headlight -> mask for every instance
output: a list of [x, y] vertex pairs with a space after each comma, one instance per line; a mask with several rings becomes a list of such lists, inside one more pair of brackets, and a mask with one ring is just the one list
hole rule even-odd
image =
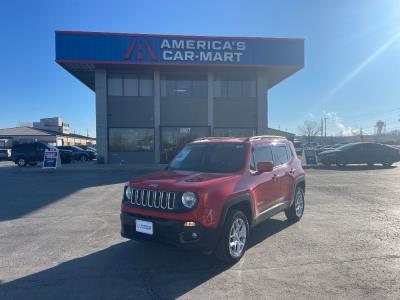
[[182, 204], [187, 208], [193, 208], [197, 202], [197, 198], [195, 193], [191, 192], [184, 192], [182, 196]]
[[131, 200], [132, 198], [133, 192], [133, 188], [129, 186], [128, 185], [125, 191], [125, 195], [127, 199]]

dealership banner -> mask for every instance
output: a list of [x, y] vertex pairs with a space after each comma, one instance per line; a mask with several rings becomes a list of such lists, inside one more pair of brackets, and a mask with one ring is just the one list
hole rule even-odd
[[57, 62], [115, 63], [138, 64], [189, 65], [248, 65], [252, 66], [275, 65], [304, 65], [304, 39], [298, 39], [231, 37], [178, 36], [160, 35], [123, 34], [84, 32], [76, 32], [56, 31], [56, 58]]

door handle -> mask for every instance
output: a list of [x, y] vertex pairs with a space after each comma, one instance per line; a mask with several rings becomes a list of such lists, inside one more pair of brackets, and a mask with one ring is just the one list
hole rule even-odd
[[277, 174], [273, 174], [272, 179], [274, 180], [272, 181], [277, 181], [277, 180], [279, 176]]
[[290, 175], [294, 175], [296, 171], [296, 169], [292, 168], [289, 172]]

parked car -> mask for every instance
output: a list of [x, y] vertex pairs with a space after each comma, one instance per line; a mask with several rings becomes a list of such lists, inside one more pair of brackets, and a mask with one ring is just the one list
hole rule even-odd
[[303, 151], [303, 147], [304, 149], [302, 142], [298, 141], [295, 140], [293, 144], [294, 144], [294, 146], [297, 156], [301, 156]]
[[372, 165], [376, 163], [379, 163], [386, 167], [390, 166], [394, 163], [400, 161], [400, 151], [394, 147], [377, 143], [361, 143], [354, 143], [343, 145], [333, 150], [326, 151], [319, 153], [319, 160], [325, 165], [330, 165], [335, 164], [339, 166], [345, 166], [348, 164], [365, 164]]
[[279, 212], [284, 212], [289, 220], [298, 221], [303, 216], [305, 195], [305, 175], [292, 143], [283, 138], [263, 136], [248, 138], [202, 138], [188, 144], [178, 153], [165, 170], [131, 180], [124, 188], [121, 210], [121, 235], [129, 239], [156, 240], [183, 247], [194, 248], [209, 252], [213, 250], [217, 257], [229, 263], [234, 263], [240, 260], [247, 249], [250, 229]]
[[77, 146], [57, 146], [58, 150], [59, 149], [69, 150], [72, 151], [73, 157], [74, 160], [78, 160], [83, 162], [94, 159], [96, 157], [92, 151], [88, 151], [81, 148]]
[[0, 149], [0, 160], [9, 160], [11, 155], [11, 149]]
[[88, 151], [89, 153], [89, 159], [96, 159], [97, 157], [97, 150], [93, 147], [85, 145], [82, 145], [78, 147], [81, 148], [84, 150]]
[[[48, 144], [37, 142], [33, 143], [19, 144], [13, 146], [11, 152], [11, 160], [20, 167], [24, 167], [29, 164], [30, 165], [35, 165], [39, 162], [43, 162], [45, 149], [54, 149], [54, 147]], [[60, 158], [62, 163], [70, 163], [72, 159], [72, 152], [67, 150], [60, 150]]]

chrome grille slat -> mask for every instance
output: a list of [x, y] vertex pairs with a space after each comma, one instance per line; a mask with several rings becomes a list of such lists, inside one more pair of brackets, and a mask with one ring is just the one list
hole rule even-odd
[[131, 199], [130, 203], [137, 206], [155, 208], [163, 210], [172, 210], [175, 208], [177, 197], [177, 193], [175, 192], [162, 191], [143, 189], [135, 189]]

